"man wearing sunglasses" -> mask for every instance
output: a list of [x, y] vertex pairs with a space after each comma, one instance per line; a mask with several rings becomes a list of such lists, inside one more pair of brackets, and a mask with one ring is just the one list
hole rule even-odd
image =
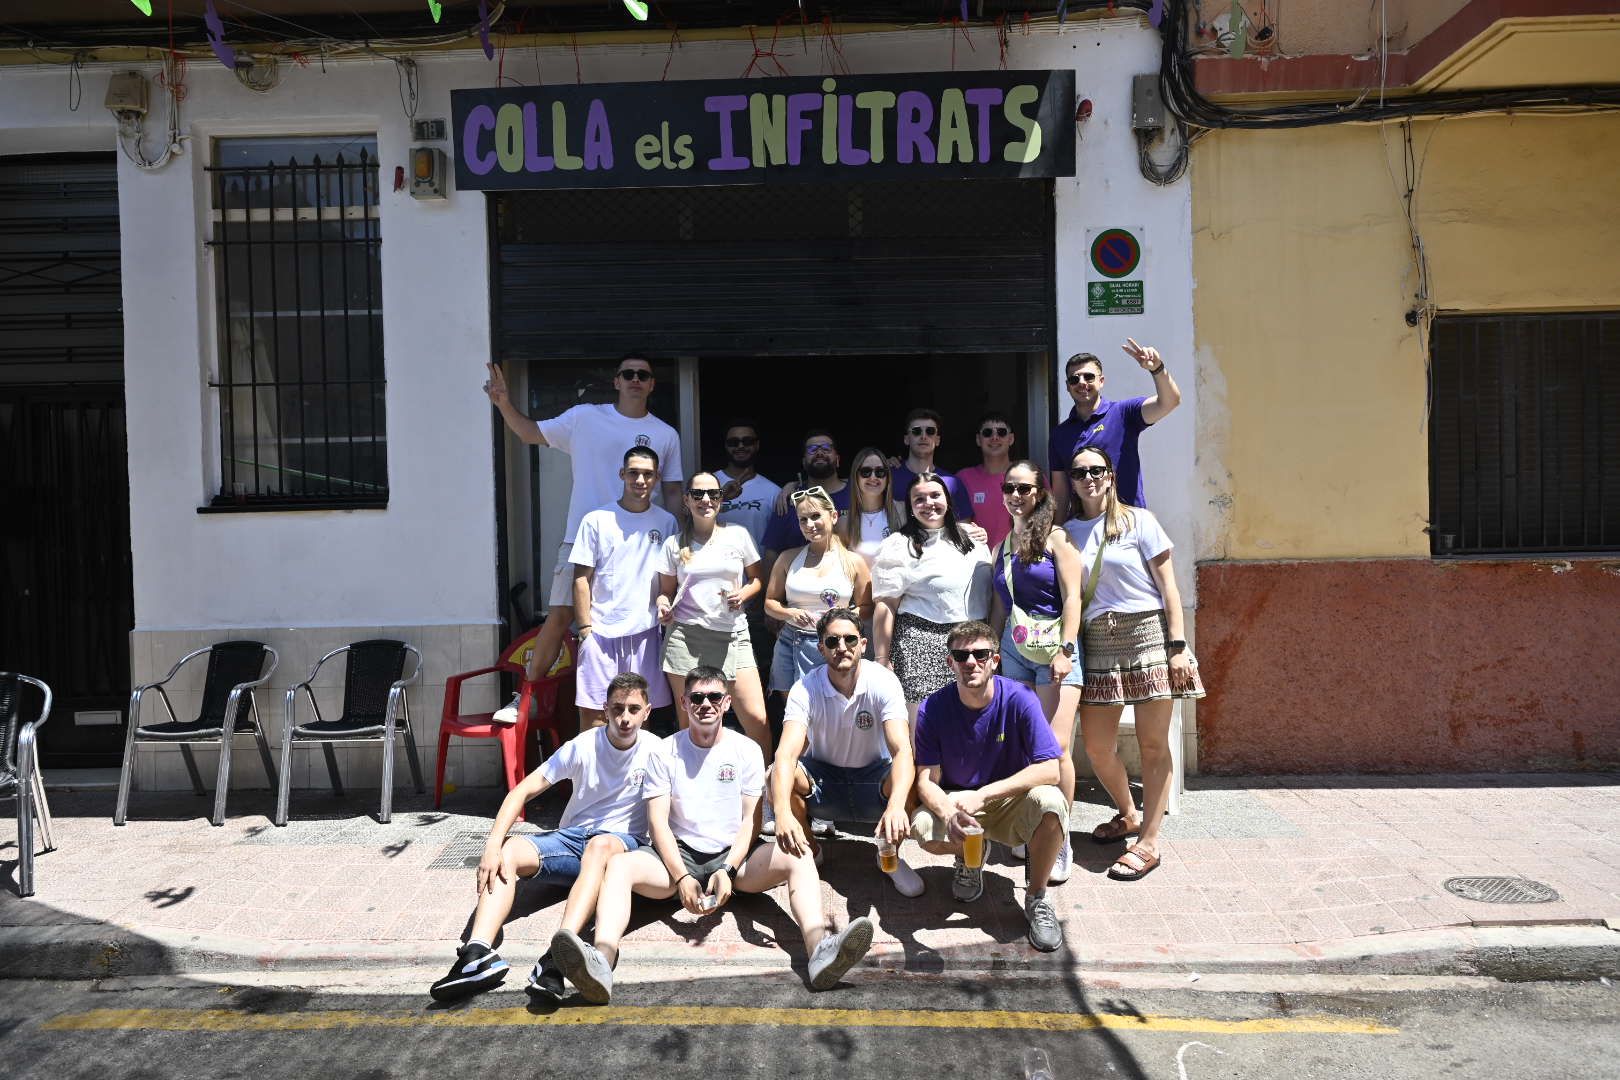
[[[651, 363], [642, 352], [627, 354], [616, 365], [612, 382], [617, 400], [611, 404], [579, 404], [550, 419], [536, 421], [518, 410], [511, 400], [502, 367], [489, 363], [485, 391], [510, 431], [526, 444], [551, 447], [570, 455], [572, 486], [563, 536], [549, 590], [547, 617], [528, 662], [527, 677], [534, 680], [552, 669], [574, 616], [571, 547], [584, 515], [616, 500], [622, 491], [617, 468], [611, 465], [631, 446], [652, 448], [662, 463], [664, 505], [679, 508], [684, 484], [677, 430], [649, 413], [649, 400], [656, 383]], [[517, 718], [517, 698], [493, 716], [499, 722], [513, 723]]]
[[702, 665], [688, 673], [683, 696], [689, 726], [664, 740], [651, 758], [644, 786], [652, 845], [616, 857], [609, 862], [597, 903], [594, 945], [585, 943], [572, 929], [559, 930], [551, 942], [551, 956], [589, 1004], [609, 1003], [620, 941], [629, 921], [633, 894], [660, 900], [676, 898], [691, 915], [706, 916], [725, 906], [736, 892], [762, 893], [786, 882], [791, 910], [809, 955], [808, 972], [812, 990], [830, 989], [870, 948], [874, 925], [860, 917], [836, 933], [823, 915], [820, 878], [809, 850], [794, 857], [775, 844], [755, 845], [754, 817], [764, 786], [764, 760], [758, 745], [744, 735], [723, 729], [721, 720], [730, 703], [722, 671]]
[[717, 519], [720, 523], [741, 525], [748, 530], [757, 548], [762, 548], [766, 528], [782, 488], [756, 472], [755, 465], [760, 445], [757, 426], [751, 421], [739, 419], [731, 422], [726, 429], [723, 444], [727, 465], [714, 473], [721, 484], [723, 503]]
[[974, 520], [985, 529], [987, 547], [994, 551], [1012, 530], [1011, 517], [1002, 498], [1001, 485], [1010, 464], [1010, 453], [1016, 436], [1013, 428], [1005, 413], [991, 410], [982, 416], [976, 429], [975, 440], [982, 457], [982, 464], [961, 470], [956, 477], [965, 489], [973, 509]]
[[812, 428], [806, 433], [803, 443], [801, 484], [785, 486], [776, 499], [775, 512], [767, 526], [762, 547], [766, 566], [773, 565], [776, 556], [782, 552], [802, 546], [805, 541], [798, 522], [797, 509], [790, 498], [794, 493], [817, 485], [827, 493], [835, 508], [842, 513], [848, 510], [851, 494], [847, 482], [837, 474], [841, 461], [833, 435], [823, 428]]
[[918, 711], [915, 733], [918, 808], [912, 819], [912, 836], [928, 852], [956, 856], [951, 894], [961, 904], [977, 900], [983, 893], [983, 867], [968, 867], [963, 860], [963, 826], [979, 825], [985, 838], [1010, 846], [1027, 845], [1028, 862], [1024, 907], [1030, 944], [1040, 951], [1054, 951], [1063, 945], [1063, 931], [1045, 890], [1068, 827], [1068, 805], [1058, 785], [1061, 750], [1034, 692], [1016, 681], [993, 674], [999, 659], [996, 633], [985, 623], [971, 620], [953, 626], [946, 641], [955, 682], [925, 698]]
[[1074, 406], [1068, 418], [1052, 431], [1049, 442], [1050, 488], [1055, 498], [1057, 521], [1067, 520], [1071, 490], [1066, 473], [1075, 453], [1085, 446], [1100, 446], [1115, 464], [1116, 486], [1119, 501], [1146, 508], [1138, 445], [1139, 436], [1146, 428], [1164, 418], [1181, 403], [1181, 393], [1158, 350], [1128, 339], [1121, 349], [1153, 377], [1154, 395], [1111, 401], [1103, 396], [1105, 381], [1100, 358], [1088, 352], [1075, 353], [1065, 364], [1065, 378]]
[[857, 611], [835, 607], [820, 616], [816, 629], [824, 665], [815, 668], [788, 693], [781, 735], [771, 773], [772, 801], [775, 812], [777, 846], [794, 857], [817, 850], [811, 836], [811, 812], [827, 819], [876, 823], [876, 838], [895, 847], [894, 869], [884, 871], [903, 896], [916, 897], [924, 891], [923, 879], [898, 856], [898, 848], [910, 833], [908, 806], [914, 773], [905, 695], [897, 677], [885, 667], [862, 658], [866, 645]]
[[937, 469], [934, 458], [942, 441], [942, 422], [938, 413], [931, 409], [919, 408], [911, 411], [906, 417], [902, 439], [909, 453], [906, 459], [892, 468], [891, 492], [893, 500], [903, 505], [907, 502], [910, 485], [917, 475], [924, 472], [934, 472], [941, 477], [958, 523], [974, 521], [974, 507], [965, 489], [953, 474]]

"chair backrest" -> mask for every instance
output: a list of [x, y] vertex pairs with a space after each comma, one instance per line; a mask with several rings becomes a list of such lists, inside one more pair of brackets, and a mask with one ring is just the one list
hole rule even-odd
[[17, 738], [20, 722], [21, 700], [21, 681], [15, 673], [0, 671], [0, 773], [12, 774], [16, 773]]
[[[224, 714], [231, 689], [238, 684], [257, 681], [263, 674], [266, 646], [260, 642], [238, 640], [215, 643], [211, 646], [198, 722], [201, 727], [224, 727]], [[238, 714], [233, 721], [233, 725], [247, 719], [250, 714], [250, 699], [244, 694], [238, 704]]]
[[345, 721], [369, 720], [381, 725], [385, 717], [390, 686], [402, 678], [407, 655], [406, 644], [400, 640], [374, 639], [353, 643], [348, 650], [342, 716]]

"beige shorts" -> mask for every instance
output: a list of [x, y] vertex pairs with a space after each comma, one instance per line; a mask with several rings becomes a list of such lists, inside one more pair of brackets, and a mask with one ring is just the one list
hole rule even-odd
[[572, 608], [574, 604], [573, 586], [574, 572], [574, 565], [570, 560], [572, 543], [563, 543], [559, 549], [558, 558], [551, 582], [548, 600], [548, 607], [565, 607]]
[[757, 664], [746, 625], [731, 633], [693, 625], [673, 624], [666, 629], [662, 657], [662, 668], [664, 672], [685, 677], [695, 666], [706, 665], [720, 669], [728, 682], [734, 680], [739, 670], [755, 668]]
[[[1027, 844], [1045, 815], [1054, 813], [1062, 824], [1067, 824], [1068, 804], [1056, 786], [1041, 785], [1022, 795], [988, 801], [975, 816], [984, 829], [987, 838], [1009, 846]], [[925, 807], [919, 806], [912, 818], [911, 837], [921, 842], [947, 843], [950, 839], [947, 823]]]

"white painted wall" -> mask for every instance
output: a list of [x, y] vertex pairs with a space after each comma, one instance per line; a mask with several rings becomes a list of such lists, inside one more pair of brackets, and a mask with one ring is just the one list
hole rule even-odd
[[[487, 241], [484, 196], [453, 192], [445, 203], [419, 202], [387, 190], [410, 141], [394, 65], [370, 60], [284, 67], [279, 88], [255, 95], [211, 61], [191, 64], [182, 120], [192, 140], [186, 154], [159, 172], [143, 173], [124, 160], [120, 168], [136, 618], [138, 629], [488, 622], [497, 616], [490, 411], [479, 389], [489, 351]], [[218, 484], [216, 410], [206, 383], [214, 361], [211, 270], [206, 249], [205, 141], [218, 135], [376, 131], [386, 192], [380, 204], [391, 499], [387, 511], [197, 515]], [[1113, 397], [1149, 392], [1150, 380], [1116, 349], [1126, 334], [1161, 348], [1186, 396], [1182, 409], [1146, 434], [1147, 487], [1154, 507], [1181, 545], [1177, 568], [1191, 604], [1192, 467], [1196, 382], [1192, 368], [1190, 184], [1158, 189], [1139, 176], [1130, 124], [1130, 76], [1157, 69], [1159, 36], [1134, 17], [1010, 35], [1005, 63], [1011, 68], [1075, 68], [1079, 97], [1092, 99], [1096, 113], [1081, 129], [1078, 177], [1057, 181], [1060, 357], [1085, 348], [1105, 357]], [[114, 129], [101, 103], [108, 74], [122, 66], [88, 68], [79, 112], [66, 109], [66, 69], [42, 67], [0, 70], [0, 154], [110, 148]], [[581, 48], [576, 60], [585, 82], [657, 80], [668, 62], [670, 79], [739, 77], [753, 51], [744, 41], [686, 42], [672, 54], [665, 44]], [[945, 30], [845, 35], [839, 42], [851, 72], [950, 70], [998, 66], [996, 34], [986, 28], [969, 32], [972, 45]], [[1090, 319], [1084, 313], [1086, 229], [1120, 224], [1147, 226], [1146, 317]], [[449, 117], [449, 89], [492, 85], [496, 67], [477, 53], [420, 57], [420, 117]], [[507, 79], [559, 81], [574, 77], [576, 55], [565, 47], [505, 53]], [[823, 73], [827, 56], [818, 35], [784, 30], [776, 46], [780, 62], [793, 76]], [[1068, 407], [1060, 383], [1052, 391]]]

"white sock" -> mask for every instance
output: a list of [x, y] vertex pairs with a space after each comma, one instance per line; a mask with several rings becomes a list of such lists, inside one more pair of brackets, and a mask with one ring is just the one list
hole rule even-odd
[[493, 952], [493, 946], [488, 942], [481, 939], [470, 938], [466, 943], [467, 946], [478, 945], [483, 947], [487, 950]]

